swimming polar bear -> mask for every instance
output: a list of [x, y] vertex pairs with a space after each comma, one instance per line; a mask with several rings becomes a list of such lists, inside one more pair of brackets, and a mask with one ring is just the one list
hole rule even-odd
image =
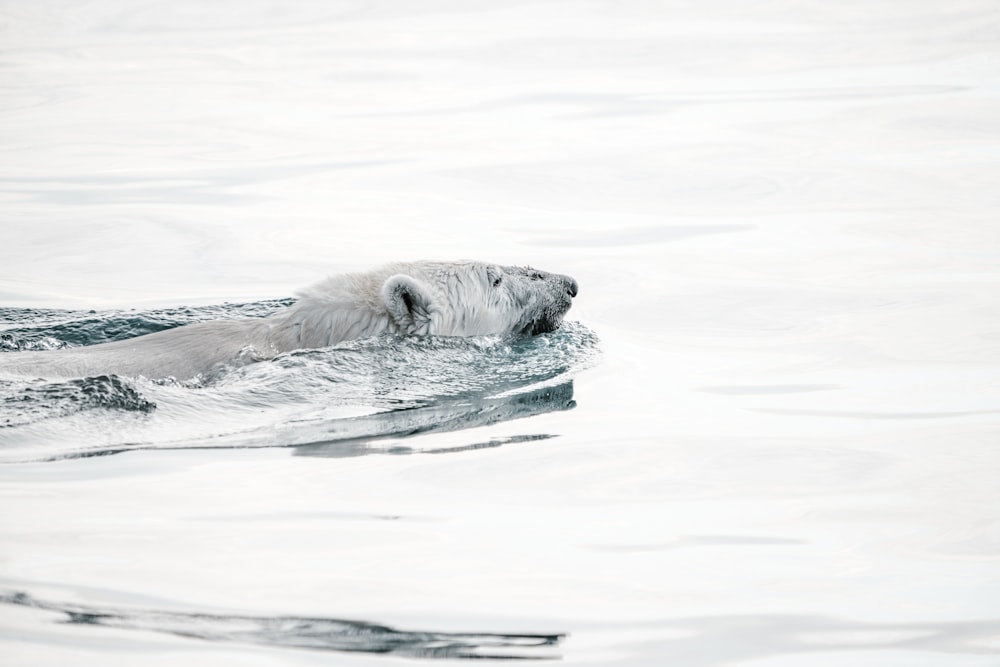
[[342, 341], [383, 334], [461, 336], [486, 335], [533, 335], [557, 329], [578, 291], [577, 281], [568, 276], [544, 272], [528, 267], [503, 266], [475, 261], [443, 262], [392, 263], [370, 272], [337, 275], [301, 292], [299, 300], [282, 311], [268, 317], [201, 322], [125, 340], [72, 349], [0, 353], [0, 373], [28, 374], [49, 377], [76, 377], [110, 373], [127, 376], [192, 378], [222, 365], [264, 360], [292, 350], [325, 347]]

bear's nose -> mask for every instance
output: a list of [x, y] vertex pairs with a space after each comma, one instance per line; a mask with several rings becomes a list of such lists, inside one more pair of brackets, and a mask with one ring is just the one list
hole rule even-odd
[[570, 277], [566, 276], [566, 287], [568, 294], [572, 297], [576, 297], [578, 293], [578, 284], [576, 280]]

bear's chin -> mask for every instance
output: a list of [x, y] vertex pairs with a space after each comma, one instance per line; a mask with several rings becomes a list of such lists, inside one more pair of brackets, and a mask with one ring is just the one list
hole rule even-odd
[[519, 335], [524, 337], [537, 335], [554, 331], [560, 326], [562, 318], [542, 318], [529, 323], [520, 330]]

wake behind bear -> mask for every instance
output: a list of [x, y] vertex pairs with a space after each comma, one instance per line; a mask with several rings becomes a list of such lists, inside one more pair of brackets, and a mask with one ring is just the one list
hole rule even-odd
[[388, 333], [402, 335], [474, 336], [478, 335], [525, 336], [551, 331], [558, 327], [579, 289], [574, 278], [523, 267], [503, 266], [475, 261], [443, 262], [392, 263], [369, 272], [337, 275], [301, 292], [298, 301], [270, 317], [201, 322], [129, 339], [80, 348], [0, 354], [0, 373], [48, 377], [80, 377], [98, 374], [188, 379], [223, 365], [265, 360], [293, 350], [325, 347], [348, 340]]

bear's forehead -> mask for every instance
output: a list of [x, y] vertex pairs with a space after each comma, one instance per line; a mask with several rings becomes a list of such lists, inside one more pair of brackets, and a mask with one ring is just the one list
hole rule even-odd
[[496, 270], [502, 267], [481, 262], [458, 262], [453, 263], [428, 263], [419, 267], [427, 276], [447, 280], [460, 280], [472, 278], [483, 280], [491, 269]]

